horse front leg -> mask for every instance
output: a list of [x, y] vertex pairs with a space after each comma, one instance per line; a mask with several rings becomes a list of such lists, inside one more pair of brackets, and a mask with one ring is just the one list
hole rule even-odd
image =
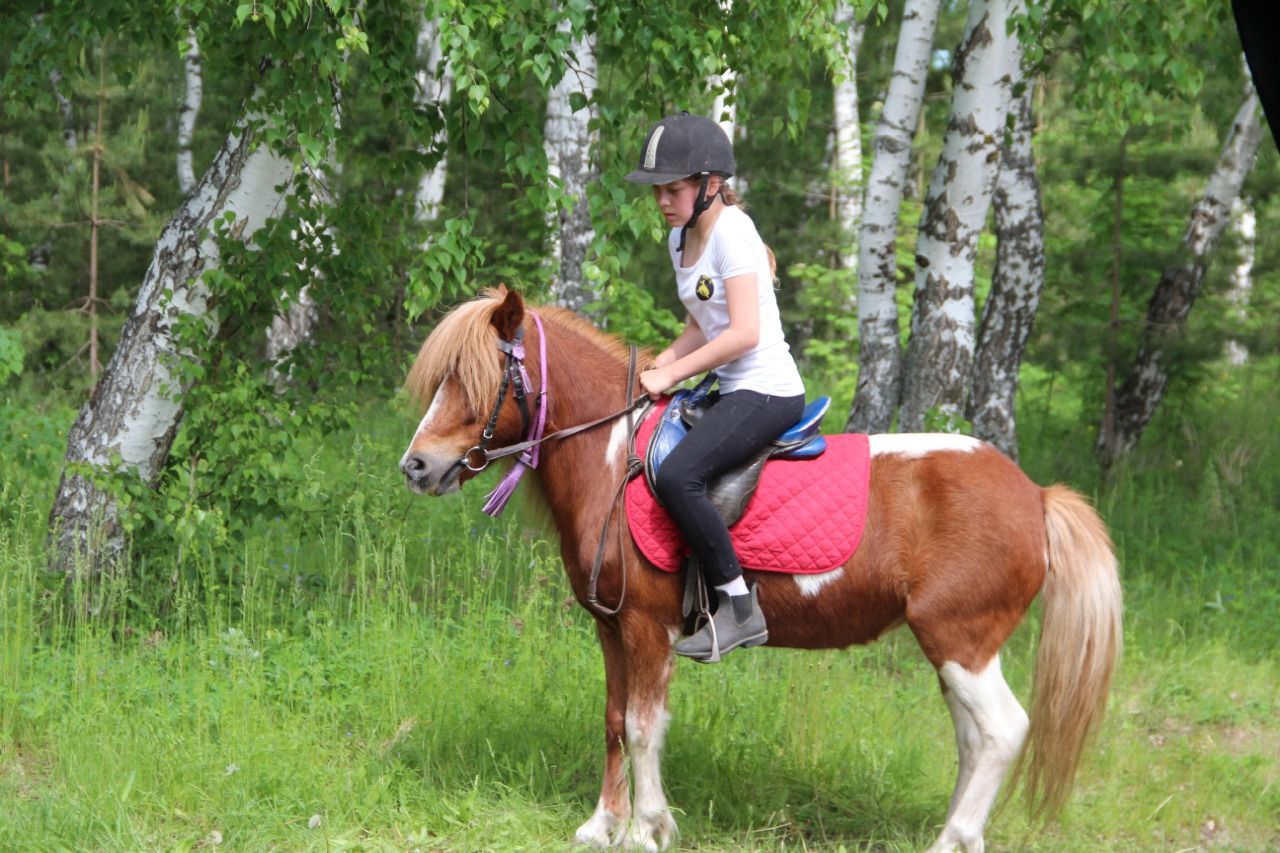
[[646, 616], [628, 614], [624, 617], [623, 636], [626, 655], [627, 687], [626, 731], [635, 784], [635, 799], [631, 827], [627, 837], [628, 847], [650, 851], [666, 850], [678, 831], [663, 790], [660, 764], [661, 750], [670, 716], [667, 710], [668, 688], [673, 666], [672, 637], [665, 626]]
[[579, 843], [602, 849], [619, 845], [626, 831], [631, 812], [630, 793], [624, 755], [626, 731], [627, 695], [627, 669], [623, 643], [617, 624], [598, 621], [597, 628], [604, 659], [607, 694], [605, 712], [605, 765], [600, 797], [593, 815], [575, 832], [575, 840]]

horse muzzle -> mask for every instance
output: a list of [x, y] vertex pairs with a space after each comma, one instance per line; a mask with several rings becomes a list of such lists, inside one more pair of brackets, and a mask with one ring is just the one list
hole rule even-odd
[[457, 460], [410, 450], [403, 457], [399, 467], [405, 478], [407, 487], [416, 493], [440, 496], [457, 491], [461, 488], [460, 475], [466, 468], [453, 463]]

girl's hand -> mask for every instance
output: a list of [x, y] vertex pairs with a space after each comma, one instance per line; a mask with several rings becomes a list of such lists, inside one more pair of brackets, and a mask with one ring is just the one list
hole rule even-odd
[[639, 379], [641, 386], [651, 399], [656, 400], [673, 384], [668, 375], [668, 371], [663, 366], [644, 371], [640, 374]]

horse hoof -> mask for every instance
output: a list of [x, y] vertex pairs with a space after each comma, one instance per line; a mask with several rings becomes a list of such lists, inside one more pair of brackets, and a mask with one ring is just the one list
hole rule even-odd
[[608, 813], [597, 811], [591, 818], [577, 829], [574, 837], [575, 843], [596, 849], [610, 849], [618, 846], [626, 829], [626, 824], [617, 817]]
[[627, 839], [627, 848], [635, 850], [642, 850], [648, 853], [659, 853], [668, 849], [676, 834], [676, 825], [669, 811], [636, 817], [632, 822]]

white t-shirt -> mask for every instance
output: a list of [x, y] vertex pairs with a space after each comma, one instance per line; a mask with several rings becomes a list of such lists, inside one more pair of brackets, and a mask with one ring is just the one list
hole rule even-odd
[[722, 393], [744, 390], [784, 397], [804, 394], [804, 386], [783, 333], [766, 248], [749, 216], [737, 206], [725, 206], [715, 223], [709, 241], [695, 264], [682, 268], [678, 251], [680, 228], [673, 229], [669, 236], [669, 252], [676, 275], [679, 298], [710, 342], [730, 326], [724, 280], [752, 272], [756, 274], [759, 311], [759, 340], [755, 348], [737, 359], [716, 369]]

